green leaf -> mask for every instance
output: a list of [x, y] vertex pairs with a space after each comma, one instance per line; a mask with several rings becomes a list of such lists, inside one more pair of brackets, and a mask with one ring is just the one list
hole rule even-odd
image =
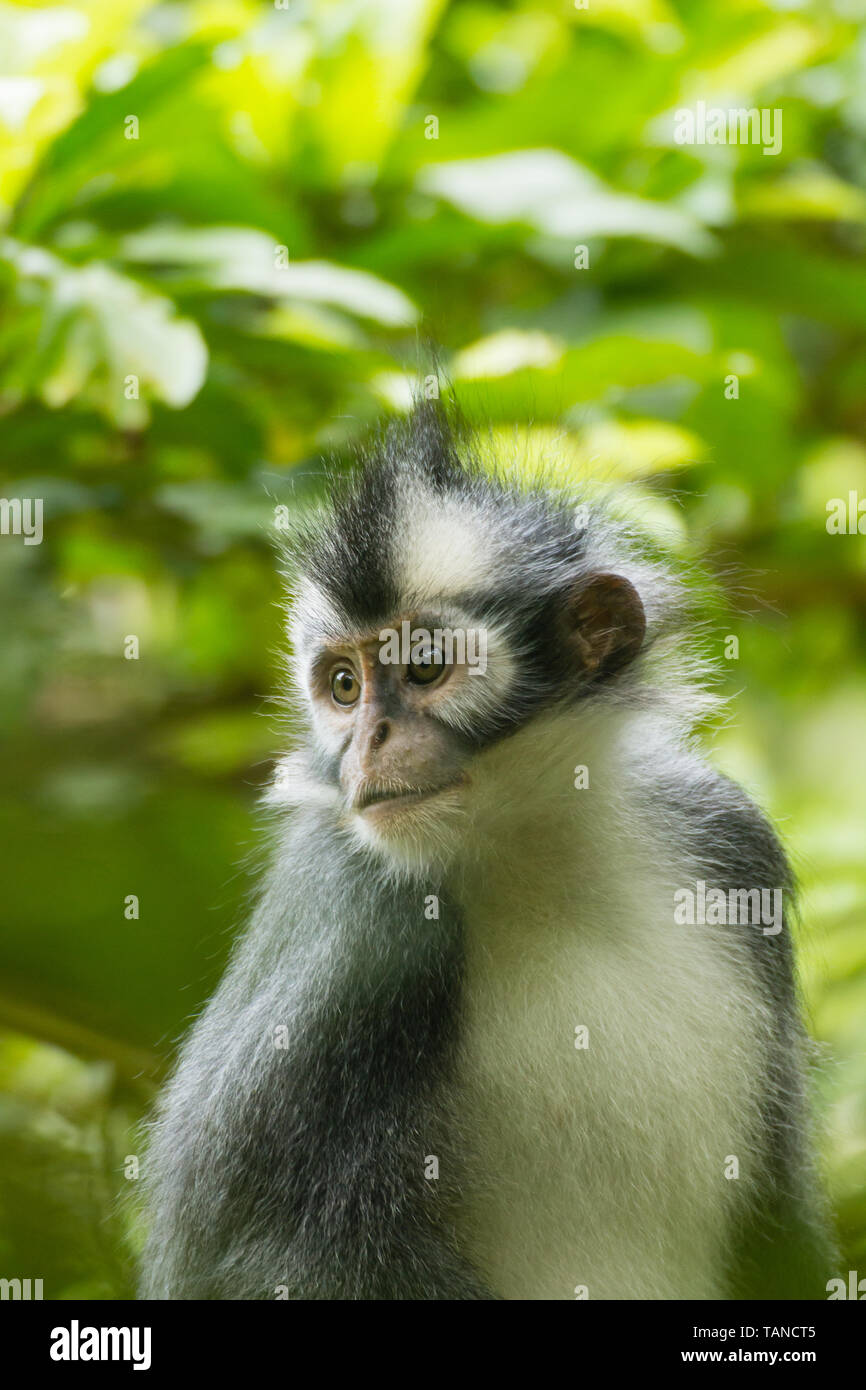
[[613, 191], [587, 169], [557, 150], [540, 149], [516, 151], [481, 159], [435, 164], [421, 172], [417, 184], [422, 191], [443, 197], [477, 220], [495, 223], [522, 222], [547, 235], [579, 241], [595, 237], [633, 237], [671, 246], [695, 256], [707, 256], [715, 245], [712, 237], [693, 216], [672, 206]]
[[181, 269], [180, 284], [187, 289], [195, 286], [267, 296], [289, 303], [297, 301], [328, 305], [387, 326], [407, 326], [416, 320], [417, 309], [401, 291], [370, 273], [325, 261], [291, 262], [286, 248], [264, 233], [241, 227], [182, 228], [157, 226], [123, 240], [121, 250], [125, 258], [133, 263]]
[[2, 387], [13, 397], [37, 396], [51, 408], [61, 408], [76, 399], [95, 407], [124, 428], [141, 428], [149, 418], [147, 399], [150, 395], [177, 409], [189, 404], [203, 383], [207, 367], [207, 348], [196, 324], [177, 315], [172, 301], [145, 289], [101, 262], [73, 268], [44, 250], [24, 246], [7, 239], [1, 249], [17, 274], [11, 293], [13, 305], [22, 311], [24, 331], [5, 341], [0, 332], [0, 362], [5, 362]]
[[10, 230], [23, 240], [35, 240], [61, 215], [68, 216], [83, 188], [98, 176], [113, 178], [113, 168], [151, 153], [149, 145], [125, 138], [126, 116], [134, 114], [145, 128], [148, 117], [189, 88], [190, 79], [206, 67], [210, 52], [208, 44], [190, 43], [164, 50], [119, 92], [92, 93], [79, 117], [49, 145], [17, 204]]

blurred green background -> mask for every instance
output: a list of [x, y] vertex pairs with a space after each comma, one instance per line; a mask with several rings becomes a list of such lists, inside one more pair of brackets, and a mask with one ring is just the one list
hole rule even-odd
[[[0, 495], [44, 498], [44, 543], [2, 535], [0, 1065], [0, 1276], [43, 1277], [46, 1297], [127, 1297], [135, 1242], [135, 1128], [186, 1021], [214, 985], [245, 907], [261, 843], [253, 803], [286, 739], [266, 698], [279, 690], [282, 637], [272, 539], [276, 507], [301, 508], [317, 495], [323, 457], [344, 460], [384, 411], [404, 409], [421, 334], [437, 340], [460, 402], [504, 457], [555, 459], [564, 476], [624, 491], [629, 514], [674, 548], [696, 546], [731, 597], [731, 616], [716, 638], [730, 709], [707, 740], [715, 762], [745, 782], [777, 819], [804, 885], [801, 980], [823, 1059], [819, 1081], [826, 1163], [847, 1269], [866, 1275], [866, 797], [865, 540], [826, 531], [826, 502], [866, 488], [866, 31], [863, 3], [738, 0], [513, 0], [288, 0], [269, 3], [85, 0], [53, 8], [0, 4]], [[700, 100], [723, 108], [756, 105], [783, 113], [783, 150], [770, 157], [757, 145], [676, 144], [675, 112]], [[725, 658], [725, 635], [739, 638], [739, 658]]]

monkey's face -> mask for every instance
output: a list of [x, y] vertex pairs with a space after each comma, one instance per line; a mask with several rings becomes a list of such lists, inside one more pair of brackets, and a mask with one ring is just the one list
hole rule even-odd
[[[573, 694], [591, 681], [608, 656], [632, 638], [630, 627], [619, 619], [617, 605], [632, 604], [632, 589], [615, 576], [603, 576], [551, 605], [547, 700], [526, 708], [541, 684], [526, 656], [528, 641], [515, 641], [515, 633], [490, 622], [473, 622], [452, 603], [435, 610], [400, 611], [376, 631], [357, 631], [320, 638], [300, 657], [317, 749], [339, 803], [342, 821], [365, 843], [385, 852], [392, 861], [417, 866], [448, 863], [460, 853], [470, 821], [477, 830], [493, 807], [501, 825], [501, 807], [528, 810], [527, 789], [508, 783], [510, 766], [518, 781], [535, 783], [534, 764], [549, 754], [551, 717], [573, 709]], [[512, 756], [498, 751], [505, 738]], [[562, 759], [563, 775], [571, 764]]]
[[605, 562], [619, 558], [583, 519], [579, 529], [569, 509], [465, 477], [438, 458], [435, 437], [431, 459], [420, 458], [414, 442], [406, 457], [371, 467], [318, 519], [290, 562], [294, 576], [291, 627], [295, 681], [313, 734], [312, 745], [288, 771], [299, 784], [279, 799], [300, 804], [304, 794], [334, 804], [351, 831], [398, 863], [427, 864], [452, 859], [471, 839], [465, 833], [491, 805], [520, 806], [532, 766], [521, 750], [533, 747], [533, 729], [617, 680], [642, 647], [646, 622], [636, 585]]
[[513, 676], [511, 659], [500, 643], [490, 652], [490, 635], [485, 628], [455, 622], [455, 614], [401, 613], [375, 633], [362, 633], [320, 646], [309, 665], [308, 685], [315, 731], [334, 771], [345, 817], [362, 840], [418, 860], [422, 846], [442, 852], [459, 830], [479, 745], [474, 733], [484, 706]]

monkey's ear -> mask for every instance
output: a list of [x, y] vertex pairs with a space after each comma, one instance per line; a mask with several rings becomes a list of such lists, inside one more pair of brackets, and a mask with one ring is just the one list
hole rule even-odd
[[582, 673], [593, 678], [610, 675], [628, 665], [639, 652], [646, 632], [646, 620], [643, 606], [635, 587], [621, 575], [603, 573], [582, 582], [571, 591], [567, 599], [565, 615], [570, 641], [577, 655]]

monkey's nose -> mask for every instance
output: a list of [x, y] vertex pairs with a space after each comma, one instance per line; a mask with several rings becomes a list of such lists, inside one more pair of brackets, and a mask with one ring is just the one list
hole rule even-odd
[[390, 730], [390, 726], [388, 720], [381, 720], [377, 725], [371, 736], [371, 748], [376, 749], [381, 747], [388, 737]]

